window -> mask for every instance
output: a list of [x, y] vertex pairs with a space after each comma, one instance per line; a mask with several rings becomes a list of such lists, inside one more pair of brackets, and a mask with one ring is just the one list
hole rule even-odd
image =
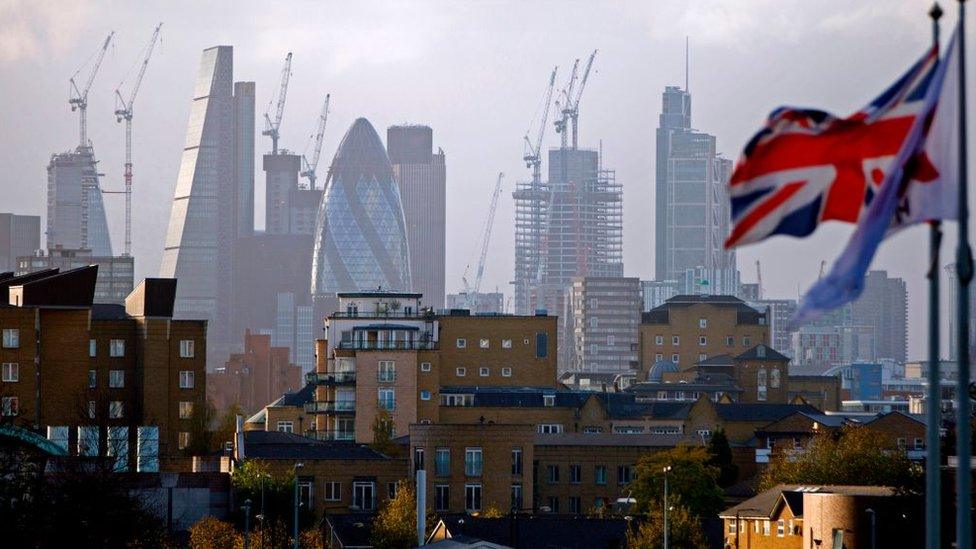
[[554, 407], [555, 403], [555, 395], [543, 395], [543, 400], [545, 408], [546, 407]]
[[671, 355], [671, 361], [675, 364], [679, 364], [680, 358], [679, 354], [676, 353]]
[[456, 338], [456, 347], [460, 349], [466, 348], [466, 340], [462, 338], [458, 338], [457, 340]]
[[656, 353], [655, 356], [655, 362], [659, 362], [663, 360], [663, 354], [661, 353]]
[[702, 346], [706, 346], [707, 344], [707, 337], [704, 335], [700, 335], [699, 338], [699, 345]]
[[559, 513], [559, 500], [557, 496], [549, 496], [547, 500], [547, 505], [549, 509], [549, 512], [554, 513]]
[[759, 369], [757, 373], [757, 400], [761, 401], [765, 401], [767, 397], [767, 374], [765, 369]]
[[2, 382], [19, 382], [19, 363], [2, 363]]
[[447, 511], [449, 508], [449, 493], [450, 495], [449, 485], [443, 484], [435, 485], [435, 511]]
[[378, 382], [391, 382], [395, 381], [395, 361], [379, 361], [378, 366]]
[[501, 369], [501, 373], [502, 377], [511, 377], [512, 375], [512, 368], [510, 367], [504, 367]]
[[581, 466], [577, 464], [573, 464], [575, 465], [570, 465], [570, 478], [569, 482], [573, 484], [579, 484], [581, 481]]
[[441, 403], [445, 406], [457, 406], [461, 407], [474, 405], [474, 395], [470, 394], [441, 394]]
[[190, 445], [190, 432], [179, 432], [178, 437], [178, 447], [181, 451], [185, 449]]
[[180, 401], [179, 404], [179, 415], [180, 419], [191, 419], [193, 414], [193, 401]]
[[521, 510], [523, 501], [522, 494], [522, 484], [512, 484], [510, 490], [511, 508], [514, 510]]
[[699, 321], [699, 327], [702, 328], [706, 328], [707, 326], [707, 319], [705, 318], [700, 318]]
[[422, 372], [430, 372], [431, 370], [431, 363], [429, 362], [423, 362], [420, 364], [420, 368]]
[[429, 390], [421, 390], [420, 392], [420, 396], [421, 400], [428, 401], [431, 399], [431, 394]]
[[120, 370], [110, 370], [109, 374], [109, 388], [124, 388], [124, 371]]
[[612, 334], [608, 334], [607, 339], [607, 345], [610, 346], [614, 346], [615, 344], [615, 336]]
[[459, 377], [464, 377], [466, 374], [466, 368], [464, 367], [457, 367], [456, 370], [456, 376]]
[[780, 370], [777, 368], [773, 368], [770, 373], [770, 388], [779, 388], [780, 384]]
[[680, 340], [679, 336], [675, 335], [673, 335], [672, 338], [672, 345], [678, 346], [680, 344]]
[[699, 362], [704, 361], [707, 359], [707, 354], [702, 353], [698, 355], [698, 360]]
[[88, 410], [89, 418], [93, 420], [96, 416], [96, 402], [94, 401], [89, 401], [88, 404]]
[[414, 472], [421, 470], [425, 470], [425, 452], [423, 447], [414, 447], [414, 457], [413, 461], [414, 467]]
[[777, 536], [782, 537], [785, 535], [785, 521], [783, 520], [778, 520], [777, 523]]
[[510, 339], [503, 339], [502, 342], [502, 348], [506, 349], [510, 349], [512, 346], [512, 340]]
[[923, 450], [924, 448], [924, 443], [922, 438], [914, 438], [914, 450]]
[[558, 465], [547, 465], [547, 476], [549, 484], [554, 484], [559, 482], [559, 469]]
[[465, 484], [465, 509], [469, 512], [478, 512], [481, 510], [482, 498], [482, 486], [479, 484]]
[[730, 347], [734, 346], [734, 336], [727, 336], [725, 341], [726, 345], [726, 346]]
[[771, 532], [771, 525], [770, 521], [767, 519], [763, 521], [763, 533], [765, 536], [769, 536]]
[[483, 460], [482, 449], [479, 447], [465, 448], [465, 475], [470, 477], [482, 475]]
[[607, 485], [607, 469], [605, 465], [596, 465], [594, 471], [594, 483], [597, 485]]
[[633, 470], [632, 466], [626, 465], [622, 465], [617, 467], [618, 477], [617, 483], [622, 485], [631, 482]]
[[659, 346], [663, 345], [663, 341], [664, 339], [662, 335], [659, 335], [655, 336], [655, 344]]
[[435, 456], [435, 474], [438, 476], [450, 476], [450, 449], [446, 448], [437, 448]]
[[548, 355], [548, 333], [542, 332], [536, 333], [536, 358], [546, 358]]
[[572, 514], [579, 514], [581, 511], [581, 502], [579, 496], [569, 496], [569, 512]]
[[277, 423], [276, 430], [279, 432], [290, 433], [294, 432], [294, 421], [278, 421]]
[[563, 424], [538, 424], [538, 433], [543, 434], [561, 434], [563, 431]]
[[3, 329], [2, 334], [2, 348], [19, 348], [19, 329]]
[[192, 371], [180, 371], [180, 376], [179, 387], [182, 389], [190, 389], [194, 388], [195, 382], [195, 373]]
[[522, 475], [523, 467], [522, 456], [523, 458], [522, 448], [513, 448], [511, 452], [511, 475]]
[[371, 511], [375, 509], [375, 483], [370, 481], [357, 481], [353, 483], [353, 506], [364, 511]]
[[734, 519], [732, 519], [728, 521], [728, 533], [731, 534], [736, 534], [737, 532], [737, 521]]
[[109, 419], [118, 419], [123, 417], [123, 401], [111, 401], [109, 404]]
[[8, 396], [2, 398], [2, 416], [14, 416], [18, 415], [19, 411], [19, 401], [18, 397]]
[[340, 501], [341, 497], [341, 486], [340, 482], [334, 481], [328, 481], [324, 483], [324, 501]]
[[89, 357], [96, 357], [97, 351], [97, 343], [95, 339], [90, 339], [89, 342]]
[[392, 412], [395, 408], [395, 392], [393, 388], [378, 388], [378, 399], [381, 406], [386, 410]]
[[479, 341], [479, 347], [485, 349], [489, 348], [490, 344], [489, 339], [485, 338], [481, 338]]
[[751, 340], [750, 336], [743, 336], [742, 341], [743, 346], [748, 347], [751, 345]]
[[596, 497], [594, 500], [594, 507], [597, 509], [602, 509], [605, 505], [605, 501], [603, 497]]
[[194, 340], [180, 340], [180, 358], [194, 358]]
[[397, 482], [387, 482], [388, 496], [389, 499], [394, 499], [396, 496], [397, 490], [399, 483]]
[[125, 341], [121, 339], [111, 339], [110, 342], [110, 357], [123, 357], [125, 353]]
[[488, 377], [490, 374], [490, 369], [487, 367], [483, 367], [479, 368], [479, 375], [482, 377]]
[[906, 448], [906, 438], [904, 438], [900, 437], [896, 439], [897, 448], [902, 449]]
[[656, 435], [673, 434], [681, 434], [682, 431], [680, 426], [657, 426], [653, 427], [651, 433]]

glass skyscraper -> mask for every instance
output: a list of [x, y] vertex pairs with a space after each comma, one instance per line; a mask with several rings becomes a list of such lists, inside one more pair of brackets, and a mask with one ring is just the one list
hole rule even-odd
[[79, 147], [74, 151], [53, 155], [48, 166], [48, 196], [46, 240], [48, 249], [62, 248], [67, 249], [88, 249], [96, 256], [108, 257], [112, 255], [112, 249], [103, 200], [98, 178], [97, 165], [91, 146]]
[[403, 290], [411, 288], [410, 257], [400, 194], [389, 159], [382, 142], [370, 122], [359, 117], [344, 136], [333, 160], [317, 217], [312, 269], [311, 292], [316, 299], [333, 298], [337, 292], [373, 289]]

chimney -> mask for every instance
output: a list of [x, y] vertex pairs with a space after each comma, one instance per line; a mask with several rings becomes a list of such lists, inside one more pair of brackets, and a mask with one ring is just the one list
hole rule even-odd
[[236, 441], [234, 458], [239, 461], [243, 460], [246, 456], [245, 450], [244, 433], [244, 417], [238, 414], [236, 417], [235, 440]]

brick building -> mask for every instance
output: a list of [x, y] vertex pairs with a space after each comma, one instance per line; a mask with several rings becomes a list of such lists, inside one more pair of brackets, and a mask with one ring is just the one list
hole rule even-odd
[[246, 413], [253, 414], [283, 393], [298, 391], [303, 385], [300, 366], [291, 362], [290, 348], [271, 346], [271, 335], [251, 333], [248, 329], [244, 337], [244, 352], [231, 354], [229, 360], [224, 365], [207, 374], [208, 382], [208, 395], [217, 410], [224, 410], [235, 404], [240, 405]]
[[0, 361], [3, 365], [1, 386], [3, 419], [46, 433], [48, 438], [66, 450], [83, 455], [117, 455], [116, 468], [156, 471], [166, 459], [182, 455], [199, 427], [205, 403], [205, 353], [206, 321], [172, 319], [176, 282], [172, 279], [146, 279], [125, 299], [125, 306], [110, 304], [92, 304], [98, 265], [62, 272], [50, 270], [0, 280], [0, 295], [8, 296], [7, 305], [0, 305], [0, 328], [3, 334]]

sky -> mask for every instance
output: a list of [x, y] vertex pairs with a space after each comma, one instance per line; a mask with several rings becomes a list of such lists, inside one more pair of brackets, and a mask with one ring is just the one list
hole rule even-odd
[[[907, 68], [932, 41], [927, 1], [909, 0], [855, 3], [841, 0], [593, 1], [206, 2], [123, 2], [0, 0], [0, 211], [44, 216], [48, 157], [76, 146], [79, 120], [67, 103], [69, 78], [88, 61], [110, 31], [117, 32], [89, 95], [88, 124], [106, 191], [122, 189], [123, 133], [114, 116], [114, 89], [129, 90], [141, 52], [159, 21], [163, 30], [133, 109], [133, 247], [137, 279], [157, 275], [201, 52], [212, 45], [234, 45], [235, 80], [256, 81], [259, 119], [276, 94], [284, 55], [294, 52], [293, 69], [281, 130], [281, 147], [306, 152], [326, 92], [332, 95], [319, 181], [347, 128], [361, 115], [369, 119], [384, 138], [387, 126], [407, 122], [430, 125], [447, 162], [447, 290], [458, 292], [466, 265], [477, 263], [477, 245], [498, 171], [506, 174], [481, 289], [509, 292], [513, 269], [513, 186], [530, 175], [523, 162], [523, 138], [532, 122], [552, 68], [558, 65], [557, 87], [564, 84], [574, 60], [599, 50], [580, 105], [580, 146], [604, 149], [603, 167], [614, 169], [624, 189], [624, 274], [653, 279], [654, 137], [664, 86], [685, 83], [685, 37], [689, 40], [693, 128], [716, 135], [719, 150], [733, 160], [772, 108], [784, 104], [814, 107], [845, 116], [868, 102]], [[743, 282], [756, 280], [756, 260], [760, 260], [765, 296], [795, 298], [817, 278], [821, 261], [834, 259], [851, 231], [849, 226], [830, 224], [805, 241], [781, 237], [739, 250]], [[909, 359], [925, 357], [927, 230], [915, 227], [884, 243], [872, 267], [906, 279], [909, 293]], [[105, 195], [114, 247], [121, 251], [124, 226], [122, 195]], [[263, 227], [264, 187], [259, 155], [270, 149], [270, 139], [257, 135], [256, 226]], [[953, 255], [955, 224], [949, 224], [943, 250], [944, 263]], [[955, 20], [955, 2], [945, 1], [944, 36]], [[549, 127], [544, 146], [558, 146], [558, 135]]]

